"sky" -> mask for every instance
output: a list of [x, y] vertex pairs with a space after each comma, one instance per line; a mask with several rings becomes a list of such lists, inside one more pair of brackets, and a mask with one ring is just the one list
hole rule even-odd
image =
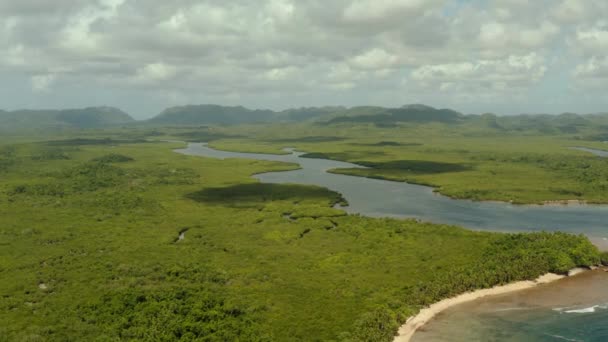
[[365, 105], [398, 106], [410, 103], [419, 103], [471, 113], [517, 114], [521, 113], [608, 112], [608, 0], [206, 0], [0, 0], [0, 109], [11, 110], [25, 108], [71, 108], [106, 105], [118, 107], [141, 119], [153, 116], [169, 106], [210, 103], [274, 109], [308, 106], [339, 105], [350, 106]]

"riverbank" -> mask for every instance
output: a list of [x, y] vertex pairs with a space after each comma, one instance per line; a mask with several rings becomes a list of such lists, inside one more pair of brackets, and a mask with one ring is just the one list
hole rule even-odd
[[[437, 315], [450, 307], [490, 296], [500, 295], [532, 288], [536, 286], [553, 282], [565, 278], [566, 276], [552, 273], [548, 273], [532, 281], [521, 281], [501, 286], [469, 292], [450, 298], [435, 303], [426, 308], [422, 309], [418, 314], [408, 319], [406, 323], [399, 328], [398, 335], [394, 338], [393, 342], [409, 342], [415, 332], [426, 324]], [[583, 269], [577, 268], [570, 271], [568, 276], [571, 276], [582, 273]]]

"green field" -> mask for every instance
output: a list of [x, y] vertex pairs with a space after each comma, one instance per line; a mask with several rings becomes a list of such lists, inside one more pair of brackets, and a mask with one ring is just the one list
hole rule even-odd
[[[35, 137], [3, 142], [0, 149], [0, 341], [113, 341], [124, 340], [171, 341], [390, 341], [400, 323], [425, 305], [465, 291], [539, 276], [549, 271], [564, 272], [573, 267], [600, 263], [600, 254], [585, 237], [547, 233], [511, 235], [470, 231], [459, 227], [421, 223], [411, 220], [373, 219], [347, 214], [331, 207], [343, 200], [340, 195], [319, 187], [259, 184], [249, 176], [258, 172], [294, 169], [297, 165], [237, 159], [220, 160], [178, 155], [171, 150], [184, 144], [146, 141], [142, 139], [185, 138], [196, 141], [212, 135], [213, 146], [231, 149], [276, 152], [286, 145], [344, 160], [364, 161], [394, 168], [373, 168], [368, 176], [391, 177], [441, 186], [440, 190], [450, 195], [480, 199], [511, 195], [521, 202], [554, 199], [551, 192], [541, 192], [530, 179], [521, 182], [511, 172], [537, 170], [568, 179], [570, 173], [551, 171], [528, 161], [503, 160], [505, 155], [519, 156], [526, 145], [521, 139], [507, 137], [490, 145], [490, 138], [446, 137], [439, 128], [434, 136], [404, 131], [394, 136], [379, 128], [355, 127], [336, 136], [314, 126], [295, 125], [290, 129], [254, 126], [193, 130], [172, 129], [153, 132], [146, 130], [93, 131], [45, 142], [31, 142]], [[526, 153], [562, 159], [569, 163], [604, 161], [564, 148], [570, 141], [529, 137], [533, 143]], [[509, 179], [480, 198], [459, 193], [476, 179], [504, 166]], [[584, 193], [580, 198], [601, 202], [598, 192]], [[499, 157], [491, 162], [473, 147]], [[568, 184], [583, 188], [587, 183], [573, 180]]]

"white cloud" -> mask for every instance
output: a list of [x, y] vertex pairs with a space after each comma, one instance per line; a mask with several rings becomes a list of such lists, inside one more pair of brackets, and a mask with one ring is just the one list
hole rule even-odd
[[47, 74], [43, 75], [36, 75], [31, 77], [31, 82], [32, 90], [36, 92], [46, 92], [50, 91], [51, 85], [55, 82], [56, 76], [52, 74]]
[[[178, 1], [138, 0], [2, 0], [0, 6], [0, 71], [20, 74], [23, 78], [42, 85], [39, 89], [53, 87], [54, 95], [71, 82], [86, 83], [91, 91], [96, 88], [179, 93], [179, 99], [210, 99], [237, 98], [257, 103], [282, 101], [280, 106], [289, 106], [293, 94], [321, 104], [338, 91], [344, 104], [363, 102], [361, 94], [396, 102], [402, 100], [403, 88], [472, 99], [481, 91], [494, 97], [521, 92], [542, 83], [545, 75], [557, 72], [577, 80], [599, 75], [608, 46], [608, 3], [604, 0], [498, 0], [476, 1], [422, 0], [261, 0], [257, 1], [183, 0]], [[55, 76], [63, 81], [54, 85]]]
[[345, 8], [343, 16], [346, 21], [361, 22], [379, 20], [392, 15], [406, 11], [415, 12], [425, 8], [432, 1], [418, 0], [357, 0], [352, 2], [349, 6]]
[[603, 55], [608, 51], [608, 22], [604, 21], [599, 21], [594, 27], [582, 29], [579, 29], [576, 34], [576, 46], [581, 49], [585, 53], [594, 55], [598, 54]]
[[71, 17], [67, 24], [62, 30], [61, 45], [65, 48], [74, 52], [72, 53], [94, 52], [95, 49], [101, 48], [99, 45], [100, 36], [91, 32], [91, 25], [101, 20], [109, 20], [116, 16], [120, 6], [124, 4], [126, 0], [101, 0], [99, 5], [87, 6]]
[[293, 18], [295, 11], [295, 6], [292, 1], [286, 0], [272, 0], [268, 2], [267, 8], [269, 15], [269, 20], [275, 20], [281, 22], [285, 22]]
[[563, 22], [576, 22], [586, 17], [588, 9], [584, 2], [587, 0], [563, 0], [559, 5], [554, 8], [554, 16], [558, 19]]
[[138, 69], [137, 73], [134, 80], [138, 83], [150, 84], [168, 80], [173, 78], [177, 75], [178, 71], [177, 67], [160, 62], [148, 64]]
[[482, 44], [491, 45], [495, 45], [504, 44], [506, 32], [506, 28], [501, 23], [495, 22], [490, 22], [482, 25], [480, 29], [479, 38]]
[[608, 79], [608, 57], [600, 58], [592, 57], [585, 63], [578, 65], [574, 71], [574, 74], [577, 78], [582, 79], [605, 78]]
[[276, 68], [272, 69], [265, 73], [265, 75], [268, 80], [275, 81], [287, 80], [290, 76], [297, 72], [298, 69], [294, 67], [287, 67], [283, 68]]
[[410, 79], [423, 88], [430, 88], [445, 91], [469, 91], [473, 90], [486, 92], [497, 91], [520, 91], [539, 81], [544, 75], [547, 69], [542, 57], [533, 53], [521, 56], [514, 55], [498, 60], [482, 60], [471, 62], [431, 65], [422, 66], [412, 71]]
[[354, 57], [349, 61], [353, 66], [361, 69], [376, 70], [380, 70], [392, 67], [397, 64], [398, 58], [394, 55], [390, 54], [385, 50], [381, 48], [374, 48], [369, 50], [364, 53]]

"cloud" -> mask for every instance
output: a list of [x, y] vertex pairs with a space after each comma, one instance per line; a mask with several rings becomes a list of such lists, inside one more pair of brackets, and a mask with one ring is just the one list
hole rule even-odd
[[595, 26], [587, 28], [582, 28], [577, 31], [574, 44], [582, 52], [588, 55], [604, 55], [608, 49], [608, 21], [599, 21]]
[[48, 92], [55, 81], [56, 76], [51, 74], [47, 74], [45, 75], [36, 75], [31, 77], [31, 85], [34, 92]]
[[135, 81], [141, 83], [145, 84], [166, 81], [176, 76], [178, 72], [178, 68], [174, 66], [160, 62], [158, 63], [154, 63], [148, 64], [137, 70]]
[[511, 55], [504, 59], [490, 60], [481, 60], [473, 62], [469, 62], [433, 65], [425, 65], [414, 70], [411, 74], [411, 79], [424, 88], [442, 91], [451, 91], [470, 92], [474, 94], [492, 92], [507, 92], [520, 91], [539, 81], [544, 75], [547, 69], [543, 58], [532, 53], [524, 56]]
[[604, 73], [608, 68], [608, 58], [600, 59], [593, 57], [587, 63], [576, 66], [575, 73], [577, 76], [588, 77], [603, 77], [608, 76]]
[[350, 64], [357, 68], [371, 70], [381, 70], [395, 66], [398, 62], [398, 57], [394, 55], [389, 53], [385, 50], [380, 48], [373, 48], [361, 54], [354, 57], [349, 60]]
[[356, 0], [349, 4], [345, 9], [343, 13], [343, 19], [348, 22], [363, 23], [367, 22], [380, 21], [392, 16], [399, 15], [403, 15], [409, 12], [419, 13], [420, 11], [425, 9], [432, 1], [418, 0]]
[[[93, 93], [98, 89], [114, 89], [118, 93], [132, 92], [174, 94], [169, 98], [193, 102], [243, 101], [246, 105], [289, 107], [300, 97], [305, 105], [324, 104], [329, 100], [353, 105], [370, 98], [388, 105], [397, 105], [408, 100], [408, 94], [422, 93], [440, 95], [444, 98], [470, 98], [481, 92], [495, 98], [516, 93], [525, 93], [536, 87], [543, 87], [548, 94], [552, 87], [543, 85], [548, 75], [565, 74], [567, 83], [593, 78], [602, 83], [604, 56], [608, 48], [608, 3], [603, 0], [482, 0], [462, 1], [434, 0], [262, 0], [258, 1], [186, 0], [167, 1], [111, 0], [0, 0], [0, 72], [18, 74], [38, 91], [52, 87], [54, 94], [66, 94], [76, 88]], [[135, 109], [142, 100], [134, 98], [127, 106]]]

